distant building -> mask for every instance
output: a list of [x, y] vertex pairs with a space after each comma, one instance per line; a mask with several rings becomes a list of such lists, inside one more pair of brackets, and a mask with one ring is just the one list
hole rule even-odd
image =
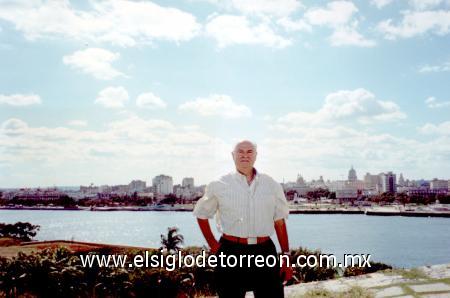
[[406, 182], [405, 181], [402, 173], [401, 172], [399, 177], [398, 184], [400, 186], [406, 186]]
[[298, 174], [296, 182], [297, 187], [298, 186], [306, 186], [306, 184], [303, 177], [299, 174]]
[[387, 173], [382, 173], [380, 174], [381, 182], [381, 192], [395, 193], [397, 192], [396, 181], [396, 174], [392, 173], [394, 172], [389, 172]]
[[336, 190], [336, 199], [341, 200], [356, 200], [358, 197], [358, 189], [346, 188], [344, 189]]
[[449, 187], [449, 182], [446, 180], [440, 180], [436, 178], [434, 178], [434, 179], [430, 181], [430, 189], [433, 190], [439, 190], [448, 191]]
[[58, 190], [57, 188], [47, 188], [43, 189], [39, 188], [35, 189], [30, 189], [24, 188], [26, 189], [20, 189], [19, 191], [15, 192], [13, 198], [17, 199], [34, 200], [39, 200], [48, 201], [55, 200], [67, 197], [67, 194]]
[[133, 193], [136, 192], [143, 192], [146, 187], [146, 182], [141, 180], [134, 180], [129, 183], [128, 188], [129, 192]]
[[379, 175], [373, 175], [369, 173], [366, 173], [365, 177], [364, 175], [364, 189], [369, 190], [373, 190], [377, 189], [377, 186], [381, 184], [381, 179]]
[[328, 187], [330, 191], [336, 193], [336, 199], [341, 200], [353, 200], [357, 199], [360, 194], [362, 194], [365, 187], [365, 182], [357, 179], [357, 175], [355, 170], [352, 165], [348, 173], [348, 180], [339, 180], [328, 182]]
[[153, 187], [154, 187], [157, 194], [162, 194], [164, 195], [173, 193], [173, 181], [172, 177], [164, 175], [161, 175], [154, 177], [152, 181]]
[[296, 182], [291, 182], [283, 183], [282, 186], [285, 192], [294, 191], [300, 196], [305, 196], [308, 192], [313, 190], [311, 187], [307, 186], [303, 178], [300, 174], [298, 174]]
[[182, 187], [184, 187], [193, 188], [194, 186], [194, 178], [190, 177], [185, 177], [187, 178], [183, 178], [182, 183]]
[[344, 193], [348, 190], [349, 191], [362, 191], [364, 188], [364, 184], [363, 182], [358, 180], [357, 181], [339, 180], [335, 180], [337, 181], [332, 181], [328, 183], [328, 187], [331, 192], [343, 191]]
[[323, 179], [323, 176], [320, 176], [318, 180], [312, 180], [310, 184], [310, 187], [315, 188], [321, 188], [326, 189], [328, 188]]
[[428, 187], [424, 186], [421, 186], [417, 187], [410, 187], [410, 188], [407, 192], [408, 195], [411, 196], [416, 196], [427, 197], [434, 196], [438, 194], [443, 194], [443, 195], [447, 194], [447, 190], [443, 189], [431, 189]]
[[348, 177], [348, 181], [356, 181], [357, 179], [356, 171], [354, 169], [352, 164], [350, 171], [349, 169]]

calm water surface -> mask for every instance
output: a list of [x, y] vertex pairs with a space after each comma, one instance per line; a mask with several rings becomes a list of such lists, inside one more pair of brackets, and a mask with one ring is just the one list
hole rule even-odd
[[[450, 218], [381, 217], [377, 216], [353, 215], [312, 215], [292, 214], [288, 220], [288, 229], [291, 247], [303, 246], [312, 249], [319, 249], [327, 253], [334, 253], [339, 260], [346, 253], [359, 253], [372, 254], [371, 261], [379, 261], [401, 267], [412, 267], [431, 264], [450, 263]], [[190, 245], [203, 246], [205, 242], [197, 226], [196, 221], [191, 212], [143, 212], [121, 211], [108, 212], [74, 211], [7, 210], [0, 210], [0, 222], [13, 223], [19, 221], [25, 221], [40, 225], [41, 229], [36, 236], [36, 240], [52, 240], [59, 239], [150, 247], [160, 247], [160, 234], [167, 233], [167, 227], [177, 226], [185, 239], [185, 246]]]

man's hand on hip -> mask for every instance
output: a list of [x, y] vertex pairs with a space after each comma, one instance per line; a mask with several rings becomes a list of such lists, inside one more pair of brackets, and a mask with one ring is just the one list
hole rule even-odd
[[293, 268], [287, 262], [283, 261], [283, 262], [280, 269], [280, 275], [283, 280], [283, 284], [285, 284], [290, 280], [292, 279], [293, 275]]

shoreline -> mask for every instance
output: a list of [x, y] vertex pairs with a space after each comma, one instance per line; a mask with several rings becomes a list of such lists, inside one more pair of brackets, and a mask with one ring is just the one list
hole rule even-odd
[[[394, 210], [390, 207], [379, 207], [375, 208], [366, 208], [362, 209], [358, 208], [353, 208], [349, 209], [345, 208], [301, 208], [303, 209], [295, 208], [290, 208], [290, 214], [347, 214], [354, 215], [356, 214], [372, 216], [393, 216], [416, 217], [429, 217], [450, 218], [450, 211], [419, 211], [415, 210], [409, 211]], [[123, 211], [132, 211], [134, 212], [145, 211], [168, 212], [166, 211], [179, 212], [192, 212], [194, 206], [191, 205], [187, 206], [167, 206], [157, 207], [153, 206], [147, 207], [138, 207], [134, 206], [126, 207], [71, 207], [67, 208], [56, 206], [51, 207], [15, 206], [0, 206], [0, 210], [33, 210], [56, 211], [89, 211], [100, 212]]]

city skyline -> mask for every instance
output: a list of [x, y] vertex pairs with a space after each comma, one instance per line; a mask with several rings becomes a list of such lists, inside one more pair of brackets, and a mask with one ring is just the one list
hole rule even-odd
[[[92, 181], [85, 185], [55, 185], [33, 186], [9, 187], [0, 187], [0, 189], [25, 188], [42, 188], [63, 187], [98, 186], [107, 186], [128, 185], [141, 182], [148, 183], [148, 187], [154, 183], [154, 179], [161, 176], [165, 176], [171, 179], [173, 187], [177, 186], [183, 186], [184, 181], [187, 179], [192, 179], [192, 185], [196, 187], [200, 186], [204, 186], [209, 183], [197, 183], [196, 177], [183, 177], [179, 179], [175, 179], [168, 173], [161, 173], [147, 179], [143, 177], [136, 177], [132, 180], [116, 184], [107, 183], [103, 184], [99, 184]], [[364, 171], [363, 175], [361, 171], [360, 175], [352, 165], [351, 167], [356, 173], [356, 180], [350, 179], [349, 173], [345, 174], [341, 174], [339, 178], [333, 179], [326, 178], [326, 175], [320, 175], [317, 177], [313, 177], [310, 179], [304, 179], [305, 176], [301, 173], [298, 173], [296, 177], [288, 178], [284, 177], [279, 183], [294, 183], [299, 177], [307, 183], [317, 182], [321, 179], [325, 182], [348, 181], [364, 181], [364, 177], [368, 174], [372, 176], [377, 176], [388, 173], [392, 171], [386, 171], [377, 173]], [[401, 176], [404, 181], [432, 181], [436, 179], [439, 180], [448, 181], [450, 187], [450, 179], [446, 177], [434, 177], [430, 178], [426, 177], [422, 177], [418, 179], [411, 179], [400, 172], [401, 173], [392, 173], [397, 175], [397, 184], [401, 184], [399, 180], [401, 174]]]
[[150, 177], [167, 172], [178, 182], [184, 177], [195, 177], [196, 184], [204, 184], [234, 169], [231, 154], [234, 142], [248, 138], [258, 144], [257, 169], [270, 175], [280, 182], [301, 173], [309, 181], [322, 175], [338, 181], [352, 163], [360, 174], [393, 171], [411, 179], [450, 179], [450, 42], [450, 1], [391, 1], [387, 0], [357, 1], [238, 0], [118, 1], [0, 1], [0, 188], [63, 185], [118, 184], [141, 177]]

